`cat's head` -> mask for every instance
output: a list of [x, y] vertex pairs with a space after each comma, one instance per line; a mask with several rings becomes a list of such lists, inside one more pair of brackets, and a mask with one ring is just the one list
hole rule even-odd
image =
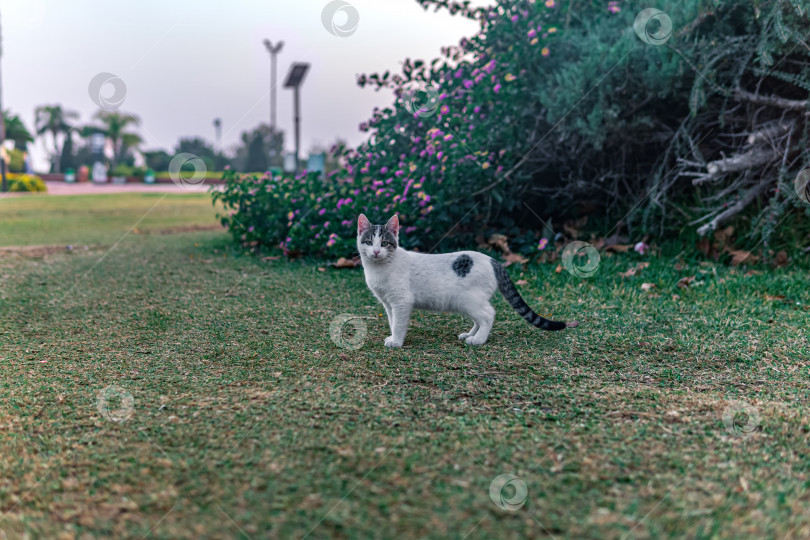
[[362, 258], [367, 261], [378, 262], [387, 262], [394, 254], [398, 246], [399, 219], [396, 215], [390, 218], [385, 225], [375, 225], [371, 223], [363, 213], [358, 217], [358, 230], [357, 241], [358, 249]]

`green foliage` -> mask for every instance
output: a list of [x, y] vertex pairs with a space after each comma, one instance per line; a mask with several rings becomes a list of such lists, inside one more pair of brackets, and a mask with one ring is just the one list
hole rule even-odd
[[8, 150], [9, 158], [9, 171], [15, 173], [25, 173], [25, 152], [16, 148], [13, 149]]
[[[404, 225], [417, 227], [420, 247], [429, 249], [443, 240], [442, 249], [471, 244], [473, 237], [499, 231], [512, 237], [534, 238], [543, 221], [558, 224], [590, 212], [594, 232], [611, 233], [619, 226], [632, 236], [681, 234], [745, 197], [758, 176], [768, 178], [776, 167], [782, 185], [810, 160], [806, 138], [795, 137], [785, 155], [786, 167], [778, 167], [783, 152], [759, 169], [725, 175], [700, 188], [691, 183], [689, 166], [705, 169], [710, 161], [724, 158], [734, 144], [739, 154], [749, 150], [740, 143], [784, 112], [770, 107], [761, 112], [736, 95], [739, 88], [796, 100], [807, 99], [809, 46], [802, 39], [809, 31], [807, 1], [683, 0], [657, 3], [674, 28], [668, 39], [656, 46], [641, 39], [633, 25], [647, 2], [498, 0], [493, 7], [472, 9], [467, 3], [444, 0], [419, 0], [420, 4], [478, 20], [482, 28], [477, 34], [443, 50], [443, 57], [430, 61], [405, 59], [401, 73], [361, 75], [357, 84], [394, 92], [394, 105], [378, 110], [359, 128], [369, 136], [365, 142], [342, 153], [344, 168], [322, 185], [313, 183], [301, 196], [303, 216], [302, 231], [331, 234], [337, 217], [317, 207], [346, 185], [358, 190], [349, 209], [380, 222], [396, 212]], [[767, 238], [761, 217], [738, 229], [750, 238], [753, 226]], [[324, 253], [320, 238], [297, 246], [303, 252]], [[279, 230], [266, 237], [261, 233], [250, 241], [273, 244], [284, 235]], [[772, 190], [753, 198], [759, 207], [768, 207]], [[802, 128], [806, 121], [795, 114], [790, 119]], [[296, 213], [288, 227], [298, 226]], [[256, 225], [248, 218], [245, 228]]]
[[25, 174], [11, 173], [7, 173], [7, 179], [10, 192], [46, 192], [47, 188], [45, 182], [38, 176]]

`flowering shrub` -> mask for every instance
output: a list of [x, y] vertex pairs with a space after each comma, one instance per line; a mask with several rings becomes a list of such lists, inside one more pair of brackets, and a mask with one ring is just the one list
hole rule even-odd
[[[272, 177], [269, 173], [264, 175], [241, 175], [232, 171], [226, 171], [224, 189], [211, 191], [214, 202], [221, 203], [226, 213], [219, 215], [222, 225], [228, 228], [235, 242], [251, 247], [267, 246], [280, 248], [288, 255], [311, 254], [325, 256], [342, 256], [355, 250], [356, 218], [361, 211], [374, 216], [386, 215], [392, 212], [394, 206], [406, 213], [426, 216], [433, 208], [419, 181], [407, 183], [401, 196], [391, 195], [393, 179], [388, 183], [368, 178], [357, 179], [335, 172], [322, 179], [318, 173], [303, 173], [295, 177]], [[405, 247], [414, 246], [407, 238], [416, 228], [405, 223], [401, 240]]]
[[[618, 222], [633, 236], [641, 236], [655, 223], [660, 232], [681, 233], [685, 223], [701, 221], [693, 202], [701, 193], [682, 179], [695, 171], [671, 170], [722, 157], [725, 143], [710, 135], [717, 121], [742, 101], [754, 99], [745, 111], [752, 114], [762, 98], [735, 97], [736, 88], [755, 88], [754, 79], [776, 85], [775, 77], [801, 87], [807, 77], [763, 68], [777, 56], [804, 54], [804, 49], [784, 42], [794, 34], [784, 28], [804, 25], [805, 11], [786, 2], [689, 0], [668, 4], [666, 16], [677, 23], [670, 43], [658, 47], [642, 39], [633, 23], [647, 4], [640, 1], [495, 0], [494, 7], [470, 8], [468, 2], [448, 0], [417, 0], [420, 4], [478, 20], [481, 31], [442, 51], [443, 57], [429, 61], [405, 59], [401, 73], [361, 75], [357, 84], [392, 91], [396, 99], [392, 107], [376, 109], [359, 130], [369, 135], [363, 144], [339, 152], [343, 168], [322, 179], [312, 175], [279, 179], [231, 176], [219, 198], [232, 213], [222, 218], [239, 242], [280, 247], [290, 254], [346, 255], [354, 251], [354, 220], [361, 211], [378, 223], [397, 213], [404, 228], [402, 242], [404, 246], [443, 250], [472, 245], [473, 238], [496, 232], [507, 235], [514, 250], [543, 251], [540, 216], [557, 224], [590, 212], [590, 225], [608, 231]], [[762, 190], [749, 197], [738, 193], [752, 184], [745, 178], [726, 192], [719, 182], [709, 201], [731, 206], [735, 200], [753, 201]], [[773, 98], [770, 114], [737, 118], [726, 138], [743, 141], [741, 134], [752, 130], [749, 119], [775, 121], [781, 101]], [[787, 143], [798, 146], [803, 119], [795, 120], [797, 135]], [[797, 101], [807, 96], [794, 90], [785, 94]], [[706, 207], [710, 218], [723, 210]], [[763, 43], [756, 58], [748, 53]]]
[[38, 176], [19, 173], [7, 173], [7, 179], [10, 192], [47, 192], [47, 187], [44, 181]]

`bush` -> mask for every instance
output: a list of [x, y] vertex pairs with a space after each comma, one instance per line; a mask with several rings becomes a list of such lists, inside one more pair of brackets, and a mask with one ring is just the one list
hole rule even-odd
[[25, 153], [19, 149], [15, 148], [8, 150], [10, 159], [9, 164], [9, 171], [16, 173], [25, 173]]
[[8, 173], [7, 178], [10, 192], [46, 192], [47, 188], [45, 183], [39, 176], [14, 173]]
[[[289, 220], [279, 217], [272, 231], [257, 220], [276, 219], [249, 213], [252, 186], [237, 188], [233, 217], [245, 225], [237, 240], [266, 244], [284, 243], [285, 250], [332, 254], [349, 231], [342, 226], [362, 211], [378, 223], [396, 212], [406, 228], [403, 244], [430, 249], [442, 240], [441, 249], [471, 245], [475, 236], [499, 232], [521, 240], [512, 244], [529, 250], [539, 236], [560, 232], [562, 223], [589, 215], [594, 232], [621, 232], [638, 239], [647, 234], [680, 238], [709, 233], [726, 220], [737, 226], [738, 235], [766, 248], [780, 216], [798, 208], [810, 215], [792, 191], [789, 181], [810, 162], [806, 116], [810, 54], [801, 36], [810, 30], [809, 0], [685, 0], [660, 3], [675, 28], [667, 43], [657, 46], [641, 41], [633, 26], [646, 2], [496, 0], [495, 7], [472, 9], [467, 3], [448, 0], [417, 0], [421, 4], [479, 20], [481, 32], [443, 50], [443, 58], [427, 61], [406, 59], [401, 74], [361, 75], [357, 83], [394, 91], [395, 105], [377, 110], [360, 128], [369, 140], [342, 153], [344, 169], [322, 181], [291, 179], [288, 187], [259, 186], [285, 194], [277, 211], [293, 212]], [[727, 156], [747, 166], [735, 169], [722, 161]], [[710, 173], [722, 165], [728, 172]]]
[[[341, 177], [334, 173], [324, 178], [319, 173], [304, 173], [295, 177], [251, 174], [243, 175], [227, 170], [223, 177], [225, 187], [221, 190], [211, 189], [214, 203], [221, 203], [226, 213], [218, 216], [237, 243], [256, 248], [268, 246], [281, 248], [288, 255], [311, 254], [325, 256], [345, 255], [355, 249], [355, 221], [359, 211], [370, 211], [373, 216], [392, 211], [380, 200], [379, 191], [386, 189], [371, 181], [360, 181], [348, 176]], [[427, 196], [417, 194], [409, 203], [413, 210], [417, 208], [426, 215], [432, 210]], [[415, 229], [406, 224], [403, 246], [409, 246], [407, 235]], [[421, 186], [414, 185], [414, 191], [419, 194]], [[405, 209], [405, 201], [399, 204]]]

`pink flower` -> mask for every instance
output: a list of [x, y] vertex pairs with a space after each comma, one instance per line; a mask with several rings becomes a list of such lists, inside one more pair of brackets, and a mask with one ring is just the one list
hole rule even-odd
[[326, 210], [327, 209], [323, 209], [319, 210], [318, 214], [322, 216], [323, 215], [325, 214]]
[[531, 29], [528, 33], [528, 37], [533, 38], [536, 36], [536, 31], [533, 29]]
[[467, 89], [471, 89], [472, 88], [474, 84], [472, 80], [466, 80], [463, 82], [463, 86]]
[[547, 238], [543, 238], [539, 241], [538, 245], [538, 249], [540, 250], [544, 250], [546, 247], [548, 243], [548, 239]]
[[649, 250], [649, 245], [648, 245], [642, 241], [637, 243], [636, 243], [634, 247], [634, 251], [642, 255], [648, 254]]
[[495, 93], [499, 93], [501, 88], [501, 84], [499, 83], [494, 86], [493, 90]]

